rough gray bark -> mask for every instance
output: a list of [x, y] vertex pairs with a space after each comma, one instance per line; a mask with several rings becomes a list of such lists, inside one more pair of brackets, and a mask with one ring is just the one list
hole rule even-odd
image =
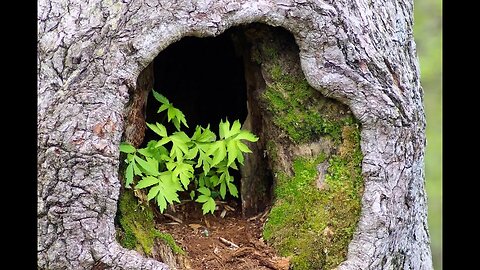
[[424, 187], [424, 171], [425, 121], [422, 90], [419, 81], [419, 71], [412, 31], [412, 0], [383, 1], [349, 0], [310, 1], [306, 0], [248, 1], [244, 0], [214, 1], [104, 1], [40, 0], [38, 5], [38, 268], [43, 269], [121, 269], [168, 269], [163, 263], [141, 257], [138, 253], [121, 248], [115, 241], [114, 219], [120, 186], [118, 177], [119, 155], [118, 147], [124, 127], [124, 110], [139, 74], [162, 49], [185, 36], [215, 36], [234, 25], [257, 22], [284, 27], [293, 34], [299, 46], [302, 68], [309, 83], [323, 94], [347, 104], [362, 124], [363, 171], [365, 183], [362, 214], [356, 233], [349, 247], [348, 258], [337, 269], [432, 269], [427, 223], [426, 198]]

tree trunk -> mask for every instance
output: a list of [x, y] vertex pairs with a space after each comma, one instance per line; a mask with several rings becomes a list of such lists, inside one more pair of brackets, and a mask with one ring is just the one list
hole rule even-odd
[[153, 1], [147, 0], [122, 2], [94, 0], [90, 1], [40, 0], [38, 4], [38, 256], [38, 268], [44, 269], [169, 269], [165, 264], [123, 248], [116, 242], [114, 222], [121, 183], [118, 176], [120, 139], [125, 131], [127, 106], [135, 91], [138, 77], [160, 51], [184, 36], [216, 36], [232, 26], [256, 22], [283, 27], [292, 33], [300, 50], [301, 67], [309, 84], [323, 94], [347, 105], [361, 124], [362, 175], [365, 182], [360, 220], [348, 250], [347, 258], [337, 269], [432, 269], [424, 180], [425, 121], [422, 89], [419, 83], [419, 72], [412, 30], [413, 18], [412, 1], [349, 1], [345, 0], [327, 1], [292, 0], [272, 1]]

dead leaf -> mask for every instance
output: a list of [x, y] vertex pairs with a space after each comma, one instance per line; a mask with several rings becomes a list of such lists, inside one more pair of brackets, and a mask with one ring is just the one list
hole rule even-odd
[[333, 230], [331, 229], [329, 229], [331, 228], [327, 226], [323, 231], [323, 235], [324, 235], [326, 239], [330, 241], [333, 238], [334, 234]]
[[281, 270], [288, 270], [290, 265], [290, 257], [281, 257], [279, 258], [274, 258], [274, 262], [276, 266], [276, 269]]
[[191, 223], [193, 224], [189, 224], [189, 228], [190, 226], [193, 230], [197, 230], [201, 227], [203, 226], [199, 224]]

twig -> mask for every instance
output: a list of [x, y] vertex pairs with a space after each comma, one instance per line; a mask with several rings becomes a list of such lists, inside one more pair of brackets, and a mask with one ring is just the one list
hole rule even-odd
[[166, 213], [162, 214], [166, 217], [167, 217], [173, 220], [174, 221], [179, 222], [177, 223], [182, 223], [184, 222], [180, 219], [169, 214]]
[[207, 228], [210, 229], [210, 224], [206, 216], [204, 216], [204, 221], [206, 225]]
[[248, 221], [252, 221], [259, 218], [263, 221], [268, 214], [269, 213], [269, 209], [265, 209], [267, 210], [264, 210], [264, 212], [261, 212], [254, 216], [247, 219]]
[[235, 248], [239, 248], [239, 246], [234, 243], [230, 241], [225, 239], [226, 238], [219, 237], [219, 240], [224, 244], [230, 247]]
[[232, 257], [241, 257], [246, 255], [250, 253], [254, 253], [255, 251], [255, 249], [251, 247], [243, 247], [241, 248], [240, 248], [233, 253]]
[[163, 224], [170, 225], [178, 225], [181, 223], [175, 222], [167, 222], [169, 223], [165, 223]]
[[260, 217], [263, 213], [260, 213], [252, 217], [248, 218], [248, 221], [252, 221]]
[[224, 207], [226, 210], [231, 211], [235, 211], [235, 208], [232, 207], [226, 204], [225, 203]]

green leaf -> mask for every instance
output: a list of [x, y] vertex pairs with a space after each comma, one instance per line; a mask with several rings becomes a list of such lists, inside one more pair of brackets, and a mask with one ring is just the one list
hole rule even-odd
[[242, 140], [246, 140], [251, 142], [255, 142], [258, 141], [258, 137], [256, 136], [252, 133], [246, 130], [241, 130], [241, 131], [235, 138], [235, 139]]
[[194, 175], [193, 176], [194, 169], [192, 165], [190, 164], [185, 163], [182, 161], [180, 161], [175, 163], [175, 168], [172, 173], [174, 177], [179, 177], [181, 182], [185, 189], [187, 189], [191, 179], [192, 179]]
[[185, 132], [174, 132], [170, 137], [171, 141], [175, 143], [181, 143], [185, 144], [191, 141], [189, 137], [187, 136]]
[[203, 132], [198, 139], [199, 142], [212, 142], [216, 140], [216, 136], [209, 128], [209, 126], [206, 127], [208, 128], [203, 129]]
[[183, 124], [185, 126], [188, 128], [189, 127], [187, 123], [186, 119], [183, 113], [181, 115], [184, 117], [180, 118], [180, 120]]
[[136, 148], [130, 144], [125, 142], [122, 142], [120, 145], [120, 152], [127, 153], [134, 153], [136, 152]]
[[203, 195], [199, 195], [197, 199], [194, 201], [201, 203], [203, 203], [209, 200], [210, 199], [212, 198], [209, 196]]
[[147, 196], [147, 200], [149, 201], [157, 196], [161, 189], [161, 186], [159, 185], [157, 185], [153, 187], [149, 190], [149, 192]]
[[229, 137], [230, 124], [227, 118], [225, 122], [224, 123], [222, 119], [219, 124], [219, 131], [220, 139], [223, 139]]
[[226, 156], [226, 152], [225, 141], [221, 140], [222, 141], [217, 141], [212, 144], [208, 152], [207, 151], [207, 155], [212, 155], [213, 153], [213, 159], [210, 165], [213, 166], [214, 166], [221, 162]]
[[157, 142], [155, 146], [156, 148], [162, 146], [167, 143], [171, 141], [170, 137], [165, 137], [163, 138]]
[[166, 147], [162, 146], [158, 146], [153, 149], [155, 159], [159, 160], [165, 160], [163, 156], [168, 156], [169, 154], [169, 152]]
[[205, 162], [204, 160], [203, 166], [203, 170], [205, 174], [209, 172], [211, 168], [211, 166], [209, 162]]
[[193, 141], [197, 141], [200, 136], [201, 136], [202, 132], [202, 127], [198, 125], [195, 128], [194, 134], [192, 135], [191, 140]]
[[168, 117], [168, 122], [169, 122], [173, 119], [175, 118], [176, 114], [176, 108], [172, 105], [168, 107], [167, 115]]
[[183, 157], [186, 159], [190, 159], [188, 160], [194, 159], [197, 155], [199, 151], [199, 150], [195, 145], [193, 148], [189, 150], [189, 152]]
[[[229, 167], [234, 169], [237, 170], [238, 170], [238, 168], [235, 162], [234, 162], [230, 164]], [[241, 164], [243, 164], [242, 162]], [[243, 156], [242, 157], [243, 159]]]
[[170, 106], [169, 104], [164, 104], [160, 106], [157, 112], [158, 113], [159, 113], [168, 109]]
[[225, 160], [220, 163], [221, 164], [216, 165], [218, 175], [219, 174], [229, 174], [229, 170], [228, 169], [226, 160]]
[[142, 173], [140, 169], [137, 165], [133, 159], [133, 162], [131, 163], [133, 166], [133, 170], [135, 175], [142, 175]]
[[225, 199], [226, 191], [226, 186], [225, 182], [222, 182], [220, 186], [220, 196], [223, 198], [221, 199]]
[[213, 192], [212, 190], [212, 194], [211, 198], [215, 199], [216, 198], [219, 196], [219, 192], [218, 192], [214, 190]]
[[202, 187], [206, 185], [205, 183], [206, 177], [205, 175], [200, 175], [198, 180], [199, 186], [200, 187]]
[[171, 157], [177, 157], [175, 158], [180, 159], [182, 158], [184, 154], [188, 154], [189, 150], [187, 143], [190, 143], [190, 138], [183, 132], [176, 132], [169, 137], [173, 144], [172, 147], [170, 154]]
[[155, 175], [153, 174], [155, 174], [154, 169], [155, 168], [151, 168], [149, 163], [141, 158], [137, 156], [134, 156], [135, 160], [147, 174]]
[[238, 154], [236, 142], [235, 140], [229, 140], [227, 144], [227, 150], [226, 148], [228, 155], [228, 159], [227, 166], [229, 166], [234, 162], [237, 157], [237, 152]]
[[180, 121], [176, 118], [175, 117], [172, 121], [177, 131], [180, 131], [181, 130]]
[[167, 137], [167, 132], [165, 126], [159, 123], [156, 123], [156, 125], [151, 124], [147, 123], [145, 124], [153, 131], [157, 134], [163, 137]]
[[213, 198], [209, 197], [209, 199], [204, 203], [202, 207], [203, 213], [204, 215], [209, 212], [211, 212], [213, 214], [215, 210], [216, 204]]
[[161, 186], [162, 188], [160, 192], [165, 198], [169, 203], [173, 203], [174, 201], [179, 202], [180, 202], [177, 191], [181, 191], [182, 189], [179, 183], [178, 184], [178, 179], [173, 176], [171, 172], [165, 172], [160, 175], [160, 180]]
[[236, 187], [233, 183], [229, 182], [227, 183], [230, 194], [235, 197], [238, 198], [238, 191]]
[[147, 144], [147, 148], [155, 148], [155, 146], [157, 142], [156, 140], [150, 140]]
[[188, 174], [179, 174], [179, 177], [182, 184], [186, 191], [188, 188], [188, 186], [190, 182], [190, 180], [193, 175], [193, 173], [190, 177]]
[[191, 139], [193, 141], [199, 143], [206, 143], [215, 141], [216, 137], [215, 133], [212, 132], [209, 128], [209, 126], [206, 127], [208, 128], [204, 128], [200, 126], [196, 126], [196, 129], [194, 134]]
[[209, 189], [205, 187], [201, 187], [197, 189], [197, 191], [204, 195], [208, 196], [209, 197], [211, 196], [211, 192], [210, 189]]
[[[197, 144], [199, 150], [199, 154], [197, 162], [196, 168], [200, 168], [202, 165], [203, 164], [204, 173], [208, 173], [212, 160], [205, 152], [204, 148]], [[205, 148], [208, 149], [210, 148]]]
[[193, 189], [190, 193], [190, 197], [192, 201], [193, 200], [195, 196], [195, 192]]
[[217, 186], [220, 182], [220, 180], [218, 176], [219, 175], [214, 175], [210, 177], [209, 180], [211, 184], [213, 187]]
[[[184, 126], [186, 126], [188, 128], [187, 122], [186, 121], [185, 116], [182, 111], [176, 108], [173, 108], [174, 114], [175, 114], [175, 118], [179, 125], [180, 125], [180, 122], [184, 124]], [[178, 128], [179, 130], [181, 129], [179, 128]]]
[[146, 161], [141, 158], [137, 156], [135, 156], [135, 161], [149, 174], [155, 176], [159, 174], [158, 169], [158, 161], [157, 161], [154, 159], [147, 157], [145, 158], [149, 161]]
[[221, 173], [219, 178], [219, 182], [221, 182], [225, 181], [226, 175], [226, 173]]
[[252, 152], [247, 145], [243, 143], [239, 140], [235, 140], [236, 144], [237, 144], [237, 148], [242, 152], [247, 153], [252, 153]]
[[159, 207], [161, 213], [163, 213], [167, 206], [167, 203], [164, 196], [163, 197], [161, 193], [159, 193], [156, 198], [157, 202], [157, 204]]
[[[244, 165], [244, 157], [241, 151], [240, 151], [237, 156], [237, 158], [238, 162], [242, 165]], [[233, 164], [235, 164], [234, 162]]]
[[142, 189], [158, 183], [159, 183], [159, 179], [155, 177], [151, 176], [144, 176], [141, 181], [139, 181], [137, 185], [134, 187], [137, 189]]
[[154, 98], [158, 101], [163, 104], [169, 104], [169, 103], [168, 99], [159, 93], [152, 89], [152, 91]]
[[241, 125], [239, 121], [240, 120], [235, 120], [233, 124], [232, 125], [230, 132], [230, 136], [233, 136], [238, 134], [239, 132], [240, 134]]
[[167, 170], [172, 172], [175, 168], [176, 166], [176, 161], [175, 163], [172, 159], [172, 161], [166, 163]]
[[210, 149], [213, 143], [214, 142], [198, 142], [200, 143], [196, 143], [196, 147], [200, 150], [201, 150], [201, 152], [207, 153]]
[[143, 149], [138, 149], [138, 153], [139, 153], [146, 157], [153, 157], [153, 153], [149, 150], [151, 149], [145, 148], [141, 148]]
[[125, 175], [126, 179], [125, 187], [130, 188], [130, 184], [132, 183], [133, 179], [133, 169], [134, 163], [131, 163], [127, 166]]
[[153, 168], [154, 175], [158, 175], [159, 174], [158, 170], [158, 166], [159, 164], [158, 160], [155, 159], [150, 157], [146, 157], [147, 162], [151, 168]]

